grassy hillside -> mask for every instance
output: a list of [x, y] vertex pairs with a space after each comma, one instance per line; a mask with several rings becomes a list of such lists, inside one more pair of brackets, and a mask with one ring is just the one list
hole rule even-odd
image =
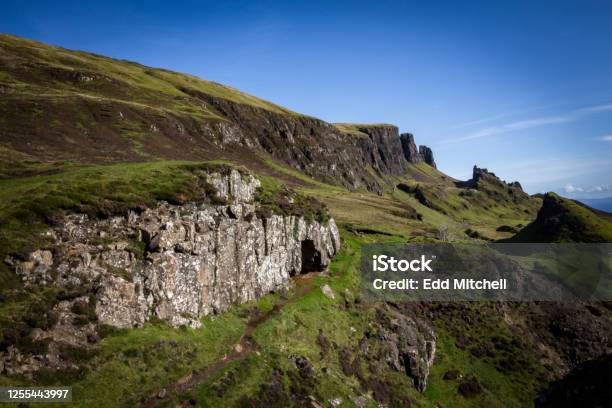
[[612, 242], [612, 220], [609, 214], [593, 209], [573, 200], [563, 198], [553, 193], [548, 193], [544, 198], [542, 207], [538, 213], [537, 219], [509, 240], [513, 242]]
[[[328, 217], [325, 209], [311, 200], [312, 196], [326, 205], [339, 226], [343, 244], [327, 273], [296, 278], [295, 288], [235, 307], [225, 314], [204, 318], [200, 329], [173, 328], [155, 320], [138, 329], [101, 328], [104, 338], [93, 347], [62, 349], [63, 357], [78, 365], [77, 369], [38, 373], [34, 378], [0, 374], [0, 385], [73, 385], [75, 406], [195, 405], [202, 406], [306, 406], [316, 400], [327, 406], [439, 406], [528, 407], [553, 370], [542, 362], [542, 350], [552, 353], [558, 366], [561, 359], [547, 342], [548, 324], [531, 331], [531, 309], [523, 310], [493, 303], [388, 305], [371, 303], [361, 298], [359, 264], [361, 245], [374, 242], [489, 242], [528, 234], [539, 239], [542, 198], [528, 197], [517, 184], [506, 184], [487, 171], [467, 182], [459, 182], [424, 163], [410, 164], [401, 176], [383, 174], [367, 164], [362, 170], [381, 187], [376, 193], [358, 188], [347, 189], [312, 177], [262, 151], [237, 147], [228, 149], [203, 136], [207, 127], [230, 121], [199, 94], [289, 117], [303, 116], [230, 88], [190, 76], [81, 52], [75, 52], [9, 36], [0, 36], [0, 129], [0, 179], [0, 260], [47, 245], [40, 233], [68, 212], [83, 212], [101, 218], [165, 201], [175, 203], [214, 198], [202, 174], [212, 169], [224, 171], [231, 167], [258, 175], [263, 185], [257, 196], [267, 211], [298, 211], [307, 217]], [[375, 338], [373, 328], [389, 309], [404, 307], [432, 323], [438, 336], [437, 355], [426, 392], [421, 395], [405, 373], [391, 370], [384, 360], [364, 358], [362, 338]], [[30, 336], [31, 329], [52, 324], [48, 310], [64, 293], [43, 287], [25, 291], [9, 266], [0, 262], [0, 342], [38, 351], [45, 346]], [[609, 240], [610, 224], [585, 207], [555, 196], [548, 196], [565, 217], [553, 240]], [[393, 125], [335, 124], [341, 135], [365, 137], [364, 128]], [[607, 317], [607, 310], [582, 309], [585, 314]], [[298, 366], [300, 357], [312, 363], [312, 371]], [[280, 195], [286, 185], [297, 191], [288, 198]], [[322, 287], [327, 284], [334, 293], [333, 299], [323, 293]], [[469, 396], [460, 391], [465, 388], [478, 391]], [[8, 131], [20, 138], [3, 138]]]
[[219, 147], [218, 134], [229, 120], [208, 102], [213, 98], [292, 117], [302, 117], [287, 109], [223, 85], [184, 74], [148, 67], [132, 62], [113, 59], [85, 52], [73, 51], [7, 35], [0, 35], [0, 129], [0, 177], [37, 173], [79, 164], [144, 161], [167, 159], [215, 159], [232, 155], [239, 156], [239, 152], [224, 152]]
[[[252, 317], [270, 310], [275, 303], [290, 301], [276, 314], [256, 329], [252, 335], [261, 348], [258, 353], [250, 353], [188, 389], [170, 394], [172, 400], [194, 401], [203, 406], [273, 403], [275, 396], [295, 393], [303, 399], [313, 394], [320, 402], [341, 397], [347, 406], [353, 406], [351, 398], [366, 395], [369, 407], [375, 405], [368, 387], [377, 387], [391, 405], [408, 399], [424, 406], [462, 401], [456, 390], [458, 383], [442, 379], [445, 368], [452, 367], [476, 374], [480, 370], [495, 370], [495, 362], [470, 363], [472, 357], [458, 351], [449, 337], [439, 343], [439, 353], [444, 362], [433, 370], [430, 390], [423, 396], [415, 390], [409, 377], [387, 369], [384, 363], [376, 363], [357, 378], [342, 363], [370, 325], [375, 305], [356, 303], [360, 296], [358, 263], [360, 244], [368, 242], [453, 239], [472, 240], [465, 232], [465, 217], [480, 217], [480, 227], [493, 231], [502, 223], [499, 214], [516, 217], [525, 224], [529, 220], [511, 208], [493, 207], [489, 216], [483, 208], [467, 208], [456, 203], [471, 203], [459, 195], [463, 190], [428, 166], [420, 164], [411, 168], [411, 174], [421, 174], [419, 186], [448, 201], [438, 200], [445, 212], [425, 206], [410, 194], [388, 185], [388, 191], [380, 195], [362, 191], [350, 191], [316, 181], [269, 160], [267, 170], [258, 172], [265, 188], [272, 192], [283, 182], [326, 203], [340, 226], [344, 242], [342, 252], [331, 265], [329, 275], [314, 278], [312, 289], [297, 297], [289, 293], [272, 295], [234, 309], [220, 318], [205, 318], [203, 328], [176, 330], [159, 323], [152, 323], [141, 329], [109, 331], [99, 346], [85, 353], [75, 351], [73, 357], [83, 369], [76, 372], [42, 373], [34, 379], [0, 377], [1, 384], [72, 384], [77, 405], [86, 405], [94, 401], [103, 406], [132, 405], [189, 374], [208, 367], [229, 352]], [[140, 205], [153, 205], [159, 198], [180, 204], [206, 192], [198, 177], [199, 172], [213, 168], [226, 168], [227, 163], [154, 162], [120, 165], [84, 167], [60, 171], [54, 174], [0, 181], [0, 190], [6, 199], [0, 207], [0, 222], [4, 253], [45, 245], [37, 234], [50, 220], [68, 211], [88, 212], [93, 216], [106, 216]], [[39, 308], [45, 309], [55, 295], [47, 292], [19, 294], [19, 283], [11, 279], [11, 272], [5, 268], [3, 276], [6, 291], [0, 314], [2, 328]], [[497, 374], [482, 380], [488, 392], [478, 400], [486, 406], [521, 406], [520, 398], [512, 378]], [[315, 378], [305, 382], [292, 363], [292, 356], [305, 356], [314, 364]], [[328, 299], [319, 289], [326, 283], [336, 294], [336, 300]], [[413, 177], [405, 176], [393, 181], [399, 183], [417, 183]], [[321, 345], [321, 334], [333, 346], [324, 352]], [[275, 391], [265, 385], [277, 381], [284, 385]], [[445, 323], [441, 321], [439, 330], [445, 330]]]
[[[199, 92], [241, 104], [250, 105], [280, 113], [295, 114], [287, 109], [227, 86], [188, 75], [161, 69], [149, 68], [134, 62], [117, 60], [86, 52], [77, 52], [7, 35], [0, 35], [0, 83], [20, 86], [20, 97], [45, 98], [72, 97], [114, 101], [145, 106], [153, 105], [162, 107], [172, 111], [182, 112], [203, 117], [216, 117], [215, 113], [198, 101], [193, 100], [190, 93]], [[28, 70], [17, 69], [23, 64], [27, 64]]]

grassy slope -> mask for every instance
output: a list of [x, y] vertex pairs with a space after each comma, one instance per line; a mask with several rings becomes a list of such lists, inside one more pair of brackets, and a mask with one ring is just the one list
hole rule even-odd
[[[249, 355], [246, 361], [226, 368], [242, 379], [226, 390], [221, 398], [216, 391], [220, 380], [213, 378], [186, 396], [176, 396], [180, 399], [194, 398], [203, 404], [236, 403], [246, 394], [256, 394], [271, 375], [274, 367], [280, 367], [288, 375], [293, 368], [288, 356], [305, 355], [314, 363], [317, 374], [316, 386], [310, 390], [323, 400], [340, 396], [346, 401], [362, 392], [355, 378], [346, 378], [340, 367], [339, 348], [353, 349], [369, 323], [368, 309], [345, 301], [359, 294], [358, 249], [363, 242], [374, 241], [436, 240], [441, 225], [445, 225], [460, 239], [471, 239], [463, 234], [464, 218], [477, 209], [454, 209], [452, 202], [460, 197], [449, 180], [424, 164], [411, 168], [412, 173], [422, 175], [420, 185], [447, 191], [449, 213], [445, 214], [422, 205], [412, 196], [389, 186], [382, 196], [362, 191], [351, 192], [316, 181], [269, 161], [269, 173], [293, 179], [299, 191], [318, 198], [327, 204], [341, 228], [345, 248], [330, 266], [330, 275], [317, 278], [317, 286], [328, 283], [338, 296], [335, 301], [329, 300], [317, 289], [284, 309], [256, 330], [254, 337], [263, 348], [262, 353]], [[201, 369], [225, 353], [244, 327], [249, 310], [265, 309], [278, 300], [278, 295], [270, 295], [262, 300], [238, 307], [220, 319], [204, 319], [204, 329], [174, 330], [156, 322], [143, 328], [114, 333], [102, 341], [100, 349], [84, 363], [87, 368], [85, 376], [73, 383], [77, 400], [86, 404], [79, 396], [115, 405], [124, 391], [128, 397], [127, 405], [196, 369]], [[30, 235], [43, 227], [42, 219], [66, 210], [80, 209], [94, 213], [120, 211], [133, 205], [162, 198], [177, 202], [191, 199], [197, 172], [212, 165], [180, 162], [156, 162], [149, 163], [78, 168], [67, 172], [15, 181], [5, 180], [0, 183], [3, 196], [11, 197], [0, 206], [3, 233], [18, 233], [4, 238], [17, 245], [20, 231]], [[423, 396], [413, 390], [410, 378], [385, 370], [385, 381], [422, 406], [457, 401], [456, 385], [441, 380], [442, 368], [434, 367], [430, 391]], [[499, 406], [517, 396], [516, 386], [510, 378], [499, 375], [491, 378], [490, 389], [482, 401], [483, 406]], [[439, 351], [444, 363], [438, 367], [454, 366], [467, 370], [473, 365], [464, 353], [458, 353], [450, 341], [442, 340]], [[509, 209], [493, 208], [492, 215], [480, 214], [480, 222], [493, 230], [503, 222], [497, 213], [519, 216]], [[339, 346], [323, 359], [316, 341], [320, 329]], [[31, 299], [4, 305], [2, 315], [19, 314]], [[269, 188], [277, 187], [280, 177], [263, 176], [263, 183]], [[26, 379], [1, 378], [3, 384], [30, 383]], [[406, 216], [411, 209], [422, 215], [423, 221]], [[412, 176], [394, 180], [408, 183], [415, 182]], [[495, 371], [495, 366], [482, 362], [474, 367], [487, 367]], [[53, 382], [50, 376], [39, 381]], [[147, 350], [155, 349], [155, 359]], [[170, 361], [168, 368], [159, 361]], [[286, 377], [288, 388], [292, 379]], [[26, 224], [29, 228], [16, 228]], [[23, 220], [35, 220], [24, 224]]]
[[[236, 403], [246, 394], [257, 394], [273, 375], [274, 368], [282, 368], [286, 387], [295, 383], [288, 374], [295, 371], [289, 357], [300, 355], [308, 356], [316, 368], [317, 380], [311, 391], [320, 401], [341, 396], [349, 407], [350, 397], [362, 393], [355, 378], [345, 375], [340, 368], [339, 348], [357, 349], [357, 342], [370, 323], [369, 308], [352, 303], [359, 291], [358, 261], [360, 244], [372, 241], [436, 240], [440, 238], [455, 240], [472, 240], [464, 233], [470, 227], [489, 239], [507, 238], [510, 234], [496, 231], [502, 225], [525, 225], [533, 219], [539, 203], [536, 199], [517, 206], [498, 200], [492, 192], [505, 195], [496, 185], [489, 186], [482, 191], [457, 188], [451, 179], [426, 164], [411, 165], [404, 177], [386, 177], [385, 191], [381, 196], [363, 191], [350, 191], [316, 181], [269, 160], [264, 167], [254, 168], [269, 189], [277, 188], [279, 178], [327, 204], [340, 227], [344, 245], [342, 253], [333, 260], [329, 276], [317, 277], [317, 286], [328, 283], [338, 296], [334, 302], [317, 289], [291, 304], [255, 331], [254, 336], [263, 348], [260, 354], [251, 353], [245, 363], [237, 363], [195, 390], [191, 396], [177, 396], [176, 399], [194, 398], [204, 406]], [[201, 164], [159, 161], [137, 164], [85, 167], [70, 163], [35, 163], [26, 156], [17, 157], [10, 147], [0, 145], [0, 159], [13, 162], [17, 159], [23, 167], [57, 174], [0, 181], [0, 238], [3, 242], [0, 255], [45, 244], [36, 238], [45, 221], [65, 211], [79, 210], [94, 214], [120, 212], [134, 205], [151, 204], [158, 198], [180, 203], [193, 198]], [[223, 120], [211, 107], [189, 95], [194, 91], [287, 114], [295, 114], [285, 109], [226, 87], [192, 77], [84, 53], [75, 53], [7, 36], [0, 36], [0, 56], [5, 60], [28, 54], [62, 78], [73, 73], [108, 78], [109, 87], [100, 88], [93, 82], [76, 83], [36, 74], [40, 68], [32, 67], [33, 78], [21, 78], [2, 63], [0, 82], [21, 88], [19, 94], [3, 99], [0, 103], [50, 101], [69, 105], [71, 100], [118, 104], [140, 110], [150, 110], [211, 120]], [[102, 341], [100, 349], [83, 363], [87, 369], [83, 377], [71, 380], [46, 376], [41, 382], [74, 382], [75, 397], [80, 404], [132, 405], [155, 390], [222, 357], [240, 335], [250, 314], [269, 308], [280, 299], [278, 294], [236, 308], [220, 317], [204, 319], [204, 328], [175, 330], [158, 323], [151, 323], [144, 328], [111, 333]], [[440, 319], [435, 322], [440, 335], [439, 358], [433, 368], [429, 389], [424, 396], [416, 393], [408, 377], [386, 370], [385, 379], [401, 394], [406, 394], [420, 406], [460, 406], [468, 403], [457, 394], [457, 382], [442, 380], [445, 370], [452, 368], [482, 376], [487, 393], [470, 402], [482, 406], [520, 406], [531, 397], [537, 383], [537, 374], [526, 372], [522, 380], [498, 373], [498, 361], [477, 358], [456, 347], [448, 327], [461, 328], [461, 333], [470, 333], [470, 327]], [[12, 316], [24, 313], [34, 299], [25, 297], [2, 303], [0, 318], [6, 324]], [[413, 195], [393, 187], [399, 183], [420, 187], [437, 207], [433, 208], [421, 204]], [[500, 315], [486, 313], [481, 316], [489, 320], [490, 333], [512, 338]], [[339, 346], [322, 359], [316, 340], [320, 330]], [[136, 149], [147, 130], [135, 125], [124, 134]], [[240, 380], [218, 393], [220, 379], [230, 371]], [[360, 136], [365, 125], [338, 124], [342, 131]], [[18, 285], [4, 264], [1, 276], [3, 287]], [[0, 384], [29, 384], [29, 379], [0, 377]], [[44, 304], [46, 293], [35, 293], [36, 301]], [[34, 120], [40, 113], [34, 109], [25, 120]], [[529, 350], [520, 348], [514, 351], [529, 356]]]
[[[40, 97], [66, 96], [100, 98], [112, 98], [110, 90], [115, 89], [122, 102], [146, 105], [151, 102], [169, 109], [182, 109], [191, 114], [198, 112], [203, 116], [216, 117], [213, 112], [196, 106], [184, 90], [192, 90], [238, 103], [250, 105], [280, 113], [297, 114], [290, 110], [227, 86], [188, 75], [161, 69], [150, 68], [130, 61], [118, 60], [90, 53], [68, 50], [8, 35], [0, 35], [0, 75], [0, 82], [13, 83], [21, 87], [20, 95], [28, 95], [33, 98]], [[101, 76], [113, 87], [100, 87], [94, 80], [89, 87], [72, 86], [65, 82], [55, 81], [47, 75], [27, 83], [10, 67], [26, 61], [35, 61], [43, 67], [53, 68], [60, 73], [60, 78], [70, 73], [81, 73], [86, 76]], [[126, 87], [123, 93], [118, 90], [122, 87]]]
[[0, 178], [4, 178], [66, 169], [78, 164], [129, 162], [169, 159], [206, 160], [220, 158], [222, 153], [207, 135], [215, 125], [228, 120], [206, 101], [210, 96], [291, 116], [304, 116], [282, 107], [227, 86], [167, 70], [151, 68], [132, 62], [113, 59], [89, 53], [69, 50], [7, 35], [0, 34], [0, 127], [4, 130], [0, 137]]
[[612, 242], [612, 220], [609, 216], [585, 206], [572, 200], [563, 198], [553, 193], [548, 193], [545, 199], [545, 205], [552, 206], [556, 206], [563, 214], [560, 218], [561, 222], [557, 227], [551, 228], [545, 228], [539, 220], [535, 221], [511, 238], [511, 242]]

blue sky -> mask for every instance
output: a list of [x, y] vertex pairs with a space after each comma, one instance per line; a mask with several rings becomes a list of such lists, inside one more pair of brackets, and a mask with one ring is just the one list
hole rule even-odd
[[440, 169], [457, 178], [469, 178], [473, 164], [486, 167], [508, 180], [519, 180], [530, 193], [553, 190], [574, 197], [612, 196], [612, 1], [503, 1], [357, 2], [333, 1], [284, 2], [128, 1], [80, 2], [3, 0], [0, 18], [0, 31], [76, 49], [80, 49], [196, 75], [230, 85], [296, 110], [334, 122], [383, 122], [397, 124], [401, 130], [414, 133], [418, 143], [432, 146]]

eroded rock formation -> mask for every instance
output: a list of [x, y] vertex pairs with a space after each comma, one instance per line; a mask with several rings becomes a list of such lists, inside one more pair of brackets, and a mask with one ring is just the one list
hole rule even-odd
[[404, 156], [407, 161], [411, 163], [417, 163], [423, 161], [423, 157], [419, 152], [415, 143], [413, 134], [408, 133], [404, 133], [400, 135], [400, 139]]
[[433, 151], [428, 147], [420, 144], [419, 149], [419, 153], [420, 155], [427, 164], [437, 169], [433, 154]]
[[429, 323], [419, 316], [411, 307], [419, 307], [415, 305], [403, 305], [401, 310], [388, 305], [382, 305], [377, 308], [375, 320], [372, 331], [366, 333], [360, 342], [361, 351], [366, 359], [384, 363], [393, 370], [404, 373], [413, 379], [415, 387], [422, 392], [426, 389], [429, 372], [435, 357], [437, 340], [433, 329]]
[[63, 287], [91, 287], [91, 298], [99, 322], [119, 327], [139, 326], [154, 316], [175, 326], [184, 325], [198, 326], [200, 318], [211, 313], [225, 311], [230, 305], [246, 302], [288, 285], [292, 275], [325, 268], [339, 248], [339, 234], [333, 218], [324, 225], [316, 221], [307, 222], [303, 217], [274, 215], [264, 218], [257, 217], [254, 195], [260, 181], [232, 170], [229, 174], [212, 173], [207, 181], [216, 188], [216, 200], [228, 203], [223, 205], [200, 204], [172, 205], [161, 203], [158, 207], [102, 220], [93, 220], [82, 214], [68, 215], [60, 226], [45, 232], [55, 243], [51, 249], [34, 251], [23, 261], [12, 259], [15, 269], [27, 284], [48, 284]]
[[424, 162], [432, 167], [436, 168], [432, 150], [428, 146], [421, 145], [417, 148], [413, 135], [409, 133], [404, 133], [400, 135], [400, 139], [404, 156], [406, 160], [410, 163], [417, 163]]

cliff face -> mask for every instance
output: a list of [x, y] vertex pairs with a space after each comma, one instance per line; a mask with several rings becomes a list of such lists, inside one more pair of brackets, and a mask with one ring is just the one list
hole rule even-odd
[[403, 156], [397, 127], [388, 125], [363, 126], [355, 125], [363, 136], [359, 137], [339, 131], [335, 126], [318, 119], [305, 116], [283, 114], [252, 106], [233, 103], [224, 99], [194, 92], [193, 96], [203, 100], [232, 122], [224, 125], [224, 132], [218, 139], [226, 149], [231, 149], [231, 144], [239, 144], [249, 148], [262, 149], [273, 157], [314, 178], [335, 184], [339, 183], [349, 188], [364, 188], [375, 191], [382, 188], [366, 169], [368, 165], [381, 175], [398, 175], [405, 172], [406, 161]]
[[402, 133], [400, 137], [403, 153], [406, 160], [411, 163], [415, 163], [424, 162], [433, 167], [436, 168], [432, 150], [429, 147], [422, 145], [417, 148], [413, 135], [409, 133]]
[[419, 152], [415, 143], [413, 134], [408, 133], [404, 133], [400, 135], [400, 138], [404, 156], [407, 161], [411, 163], [417, 163], [423, 161], [423, 157]]
[[436, 165], [433, 154], [433, 151], [428, 147], [420, 144], [419, 149], [419, 153], [420, 155], [426, 163], [435, 168], [437, 168]]
[[246, 302], [288, 285], [291, 276], [308, 271], [322, 271], [339, 248], [339, 234], [333, 219], [325, 225], [315, 221], [307, 222], [303, 217], [274, 215], [260, 219], [255, 212], [254, 193], [260, 182], [251, 176], [245, 177], [233, 169], [229, 175], [210, 174], [207, 181], [216, 188], [218, 201], [226, 201], [227, 205], [196, 204], [176, 205], [160, 204], [157, 208], [103, 220], [93, 220], [84, 215], [68, 215], [61, 225], [45, 233], [55, 242], [51, 249], [34, 251], [25, 261], [13, 259], [15, 270], [28, 285], [54, 285], [64, 288], [91, 288], [89, 292], [71, 302], [88, 302], [101, 323], [119, 327], [139, 326], [154, 316], [175, 326], [184, 325], [199, 326], [199, 318], [213, 312], [222, 312], [231, 305]]
[[410, 148], [414, 151], [407, 156], [394, 125], [355, 125], [358, 135], [343, 132], [327, 122], [291, 111], [228, 87], [189, 76], [80, 52], [75, 52], [13, 37], [0, 35], [0, 92], [10, 103], [0, 104], [0, 173], [14, 174], [13, 161], [100, 163], [147, 161], [153, 158], [200, 160], [225, 158], [249, 166], [262, 160], [262, 152], [316, 179], [354, 189], [359, 188], [380, 192], [380, 177], [403, 174], [408, 161], [421, 160], [412, 139]]

